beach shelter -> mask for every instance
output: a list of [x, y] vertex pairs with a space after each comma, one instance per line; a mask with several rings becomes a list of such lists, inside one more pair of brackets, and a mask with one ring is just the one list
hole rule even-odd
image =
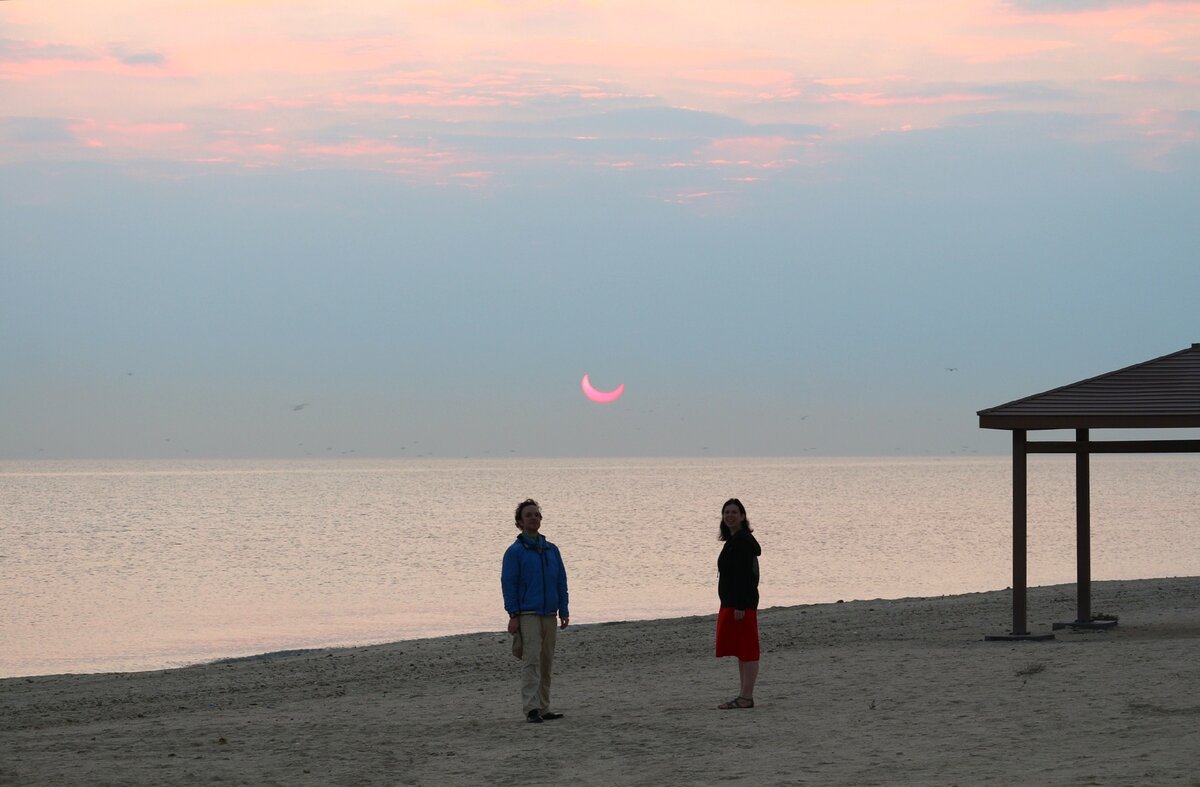
[[[1091, 429], [1175, 429], [1200, 427], [1200, 344], [1193, 344], [1187, 349], [977, 412], [980, 428], [1012, 431], [1013, 624], [1009, 634], [989, 635], [987, 639], [1048, 639], [1052, 634], [1030, 634], [1026, 619], [1027, 456], [1032, 453], [1075, 454], [1076, 475], [1077, 616], [1074, 621], [1057, 624], [1053, 627], [1104, 628], [1115, 622], [1093, 620], [1091, 610], [1090, 483], [1089, 460], [1091, 453], [1163, 453], [1200, 452], [1200, 439], [1174, 439], [1091, 440]], [[1029, 433], [1041, 430], [1074, 430], [1074, 440], [1029, 440]]]

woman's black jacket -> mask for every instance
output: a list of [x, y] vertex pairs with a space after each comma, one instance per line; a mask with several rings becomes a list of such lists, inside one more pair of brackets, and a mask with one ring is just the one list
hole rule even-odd
[[747, 528], [743, 527], [725, 542], [718, 559], [719, 582], [718, 591], [721, 607], [731, 607], [735, 609], [757, 609], [759, 600], [758, 585], [759, 581], [758, 558], [761, 553], [761, 546]]

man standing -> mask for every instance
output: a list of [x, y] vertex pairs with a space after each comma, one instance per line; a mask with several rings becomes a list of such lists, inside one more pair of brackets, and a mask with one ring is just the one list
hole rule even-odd
[[513, 653], [522, 659], [522, 700], [527, 722], [534, 723], [561, 718], [562, 714], [550, 712], [550, 690], [557, 622], [565, 629], [569, 622], [567, 575], [559, 550], [539, 533], [543, 515], [536, 501], [527, 498], [516, 507], [515, 523], [520, 532], [503, 556], [501, 582], [505, 609], [509, 616], [508, 632], [516, 637]]

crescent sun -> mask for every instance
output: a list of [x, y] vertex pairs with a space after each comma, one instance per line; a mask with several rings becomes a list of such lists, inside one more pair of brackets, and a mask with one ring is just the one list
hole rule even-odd
[[616, 388], [610, 391], [600, 391], [593, 387], [589, 380], [588, 374], [585, 373], [582, 380], [581, 385], [584, 394], [592, 401], [600, 403], [606, 403], [616, 401], [622, 394], [625, 387], [623, 383]]

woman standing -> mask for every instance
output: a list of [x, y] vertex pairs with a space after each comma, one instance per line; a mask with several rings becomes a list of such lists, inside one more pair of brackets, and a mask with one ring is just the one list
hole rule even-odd
[[527, 498], [515, 508], [515, 525], [520, 532], [503, 555], [501, 581], [505, 609], [509, 617], [507, 632], [521, 637], [520, 657], [524, 663], [522, 674], [522, 700], [527, 722], [535, 723], [562, 718], [562, 714], [550, 711], [550, 691], [556, 636], [556, 621], [563, 629], [569, 625], [567, 574], [559, 549], [539, 533], [543, 516], [536, 501]]
[[759, 600], [758, 586], [759, 580], [758, 559], [762, 549], [754, 537], [743, 504], [736, 498], [732, 498], [723, 505], [719, 539], [725, 543], [718, 559], [720, 609], [718, 615], [716, 633], [716, 657], [737, 656], [739, 665], [740, 693], [734, 699], [719, 705], [719, 709], [746, 709], [754, 707], [753, 692], [759, 669], [760, 647], [756, 613]]

